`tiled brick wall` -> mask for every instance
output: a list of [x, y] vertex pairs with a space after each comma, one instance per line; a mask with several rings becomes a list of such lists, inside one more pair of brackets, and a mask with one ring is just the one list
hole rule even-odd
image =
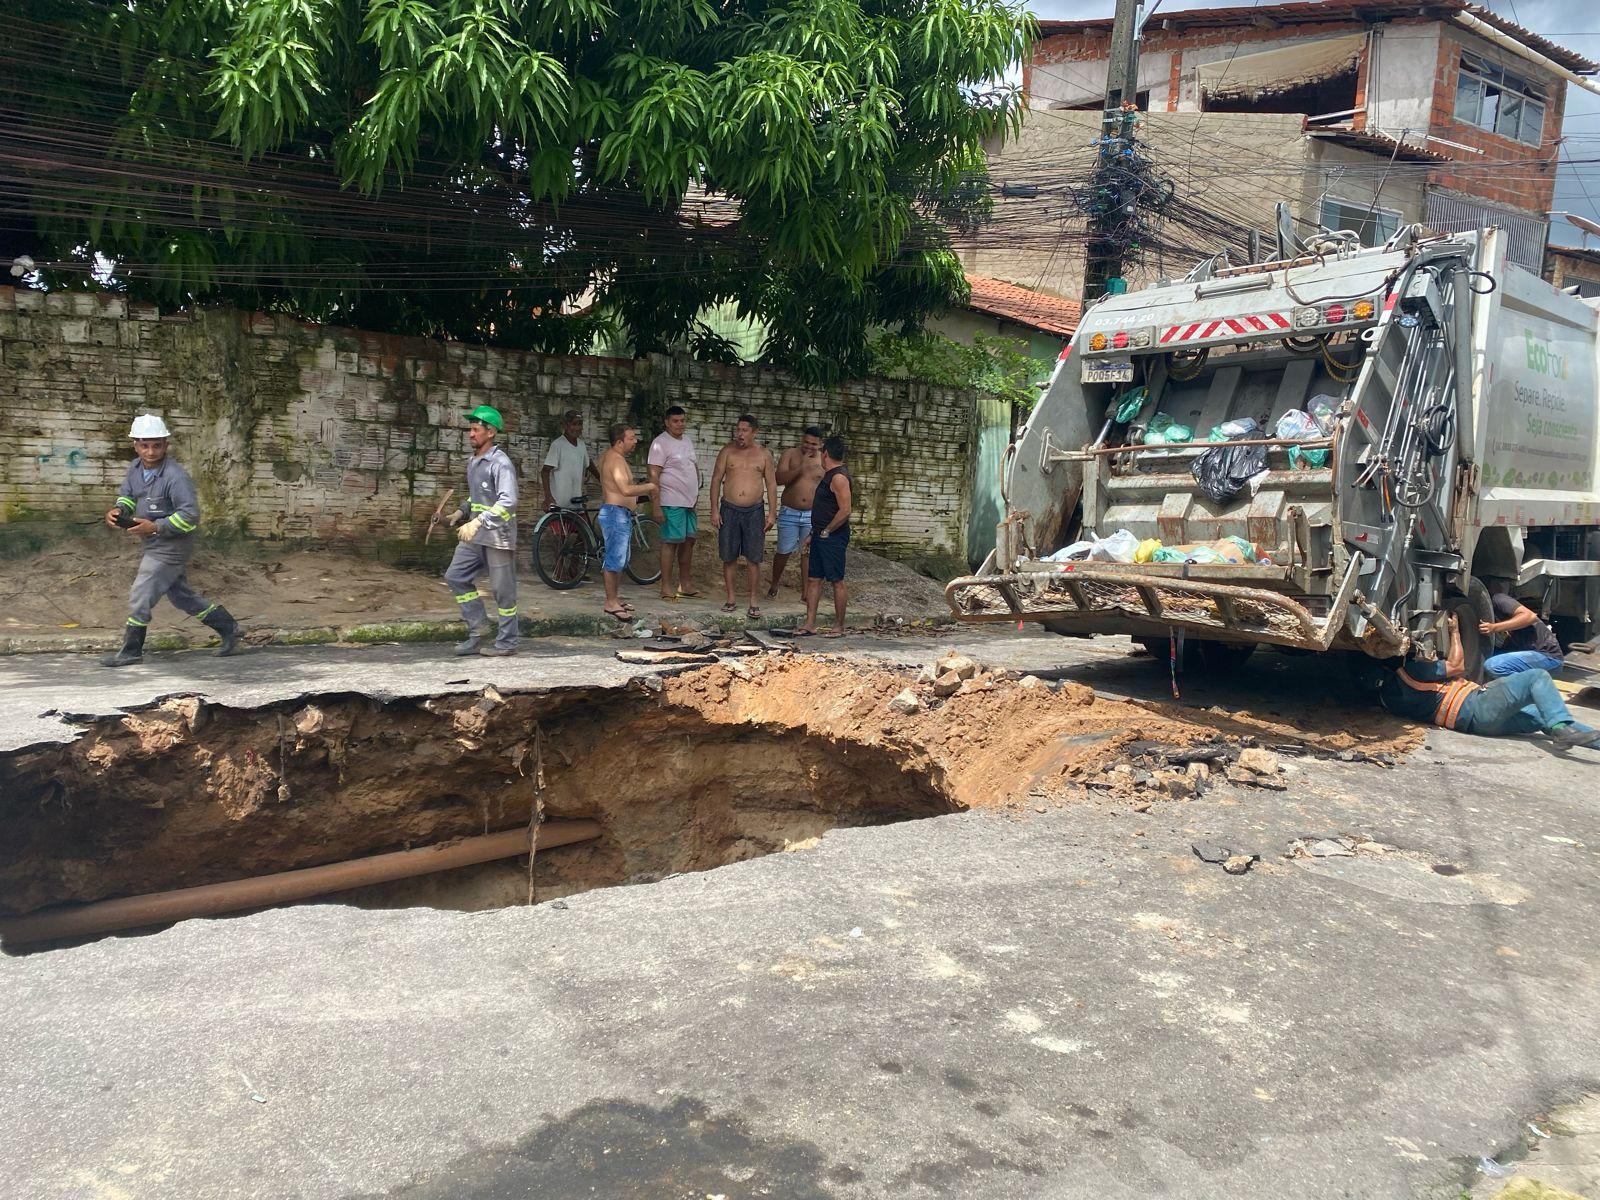
[[[1553, 206], [1556, 167], [1564, 118], [1565, 83], [1557, 77], [1497, 49], [1482, 39], [1449, 29], [1440, 41], [1434, 84], [1431, 130], [1438, 136], [1471, 148], [1462, 150], [1436, 142], [1448, 155], [1466, 164], [1460, 169], [1442, 168], [1433, 174], [1437, 184], [1492, 202], [1543, 214]], [[1537, 147], [1455, 120], [1454, 109], [1462, 49], [1505, 65], [1546, 89], [1547, 98], [1541, 144]]]
[[111, 503], [131, 455], [126, 434], [138, 411], [161, 412], [174, 431], [173, 454], [197, 478], [209, 531], [379, 549], [411, 543], [447, 487], [461, 490], [468, 449], [461, 412], [485, 402], [506, 414], [505, 447], [522, 469], [526, 515], [535, 511], [540, 466], [562, 410], [573, 406], [586, 414], [586, 437], [598, 455], [606, 426], [642, 402], [652, 412], [676, 402], [688, 408], [705, 476], [741, 411], [759, 416], [764, 440], [775, 451], [797, 442], [804, 424], [828, 424], [848, 441], [857, 491], [859, 540], [892, 552], [964, 551], [974, 410], [972, 393], [899, 380], [870, 380], [814, 391], [775, 369], [727, 367], [678, 359], [561, 358], [307, 324], [287, 317], [219, 310], [169, 314], [110, 295], [75, 295], [0, 288], [0, 416], [9, 453], [0, 461], [0, 523], [44, 529], [93, 524]]

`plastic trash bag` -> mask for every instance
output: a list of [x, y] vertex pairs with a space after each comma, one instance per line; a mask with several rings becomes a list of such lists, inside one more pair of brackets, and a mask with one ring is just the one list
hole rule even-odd
[[1133, 563], [1141, 540], [1126, 529], [1122, 529], [1107, 537], [1096, 540], [1088, 556], [1092, 560]]
[[1152, 556], [1150, 561], [1156, 562], [1200, 564], [1243, 563], [1256, 561], [1256, 551], [1254, 546], [1244, 539], [1236, 536], [1229, 536], [1215, 541], [1159, 548]]
[[1322, 394], [1313, 397], [1307, 406], [1307, 410], [1314, 420], [1323, 436], [1330, 435], [1333, 431], [1335, 421], [1341, 401], [1338, 397]]
[[1224, 443], [1206, 450], [1192, 463], [1191, 472], [1204, 493], [1215, 503], [1221, 504], [1231, 500], [1250, 483], [1253, 477], [1264, 474], [1267, 448], [1261, 445], [1235, 445]]
[[1080, 540], [1062, 548], [1046, 556], [1044, 561], [1063, 562], [1086, 559], [1094, 544], [1093, 540]]
[[1142, 385], [1129, 390], [1121, 397], [1115, 415], [1115, 422], [1124, 424], [1132, 421], [1143, 407], [1148, 397], [1147, 389]]
[[[1273, 436], [1284, 440], [1321, 438], [1326, 434], [1319, 422], [1310, 412], [1290, 409], [1278, 419]], [[1288, 455], [1292, 469], [1304, 465], [1315, 468], [1325, 466], [1329, 452], [1325, 449], [1305, 449], [1299, 446], [1291, 446]]]
[[1133, 562], [1141, 543], [1135, 535], [1124, 529], [1104, 538], [1089, 538], [1075, 542], [1048, 555], [1045, 560], [1055, 562], [1079, 561], [1089, 559], [1102, 561]]
[[1162, 549], [1162, 542], [1158, 539], [1152, 538], [1141, 541], [1136, 549], [1134, 559], [1135, 563], [1145, 563], [1153, 560], [1153, 555]]
[[1143, 443], [1147, 445], [1177, 444], [1191, 441], [1193, 435], [1190, 427], [1176, 423], [1170, 415], [1165, 413], [1157, 413], [1151, 418], [1143, 438]]
[[1212, 428], [1208, 439], [1213, 442], [1222, 442], [1256, 436], [1260, 431], [1260, 425], [1255, 419], [1247, 417], [1224, 422]]

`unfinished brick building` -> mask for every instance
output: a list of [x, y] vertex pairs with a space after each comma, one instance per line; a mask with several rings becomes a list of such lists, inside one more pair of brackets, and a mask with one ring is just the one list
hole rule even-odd
[[[1510, 231], [1515, 261], [1541, 270], [1561, 137], [1565, 86], [1572, 75], [1593, 75], [1600, 65], [1466, 0], [1324, 0], [1317, 2], [1159, 13], [1144, 28], [1138, 77], [1139, 107], [1148, 113], [1143, 132], [1156, 157], [1188, 198], [1242, 226], [1269, 231], [1273, 203], [1286, 199], [1300, 221], [1358, 230], [1369, 244], [1380, 242], [1402, 225], [1419, 222], [1450, 232], [1494, 223]], [[1041, 21], [1042, 36], [1023, 78], [1033, 113], [1022, 138], [995, 156], [990, 166], [998, 182], [1011, 185], [1048, 165], [1087, 170], [1107, 75], [1111, 21]], [[1059, 253], [1044, 271], [1037, 255], [1018, 255], [999, 239], [979, 239], [966, 248], [967, 269], [1073, 296], [1081, 278], [1081, 255]], [[1169, 274], [1179, 262], [1146, 265], [1135, 276]], [[1036, 204], [1032, 221], [1068, 220], [1065, 209], [1045, 213]], [[1193, 259], [1215, 249], [1196, 235]], [[1002, 211], [1000, 226], [1022, 214]], [[1001, 210], [1028, 202], [1007, 198]]]

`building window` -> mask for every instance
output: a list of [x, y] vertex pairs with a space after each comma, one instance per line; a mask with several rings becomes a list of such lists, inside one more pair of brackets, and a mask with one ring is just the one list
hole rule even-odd
[[1476, 56], [1462, 52], [1454, 110], [1456, 120], [1532, 145], [1541, 144], [1547, 95], [1545, 89], [1530, 82], [1525, 78]]
[[1400, 213], [1370, 206], [1370, 202], [1366, 204], [1324, 196], [1321, 202], [1319, 221], [1324, 227], [1331, 230], [1352, 230], [1359, 234], [1362, 246], [1380, 246], [1399, 231]]

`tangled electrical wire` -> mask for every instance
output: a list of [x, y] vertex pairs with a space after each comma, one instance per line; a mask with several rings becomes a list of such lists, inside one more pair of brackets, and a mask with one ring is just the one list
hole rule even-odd
[[1114, 133], [1103, 134], [1092, 143], [1098, 152], [1097, 164], [1086, 183], [1069, 188], [1070, 201], [1091, 223], [1086, 247], [1090, 259], [1108, 263], [1123, 263], [1136, 258], [1156, 237], [1157, 221], [1168, 212], [1176, 197], [1176, 186], [1159, 173], [1144, 144], [1137, 134], [1139, 112], [1133, 105], [1124, 105]]

